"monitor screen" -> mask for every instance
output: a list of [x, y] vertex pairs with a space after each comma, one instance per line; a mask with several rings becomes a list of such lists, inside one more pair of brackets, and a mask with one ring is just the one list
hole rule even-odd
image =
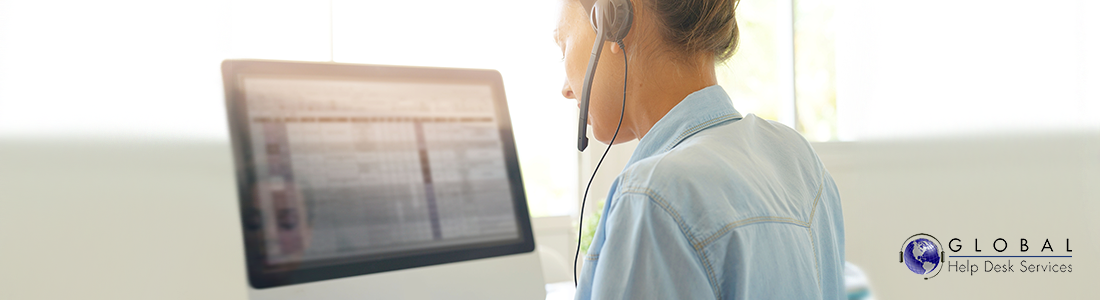
[[531, 233], [506, 107], [498, 75], [495, 71], [244, 61], [236, 64], [258, 64], [278, 67], [267, 71], [237, 67], [226, 77], [228, 94], [231, 79], [234, 93], [228, 97], [241, 191], [242, 214], [251, 282], [258, 288], [315, 281], [470, 259], [530, 251]]

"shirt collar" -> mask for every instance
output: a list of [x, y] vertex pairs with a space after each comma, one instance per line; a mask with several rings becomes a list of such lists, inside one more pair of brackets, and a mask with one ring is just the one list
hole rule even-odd
[[698, 132], [723, 122], [742, 118], [741, 114], [735, 110], [730, 99], [722, 87], [718, 85], [713, 85], [692, 93], [687, 96], [660, 119], [653, 126], [640, 141], [627, 165], [631, 165], [637, 161], [672, 149], [685, 139]]

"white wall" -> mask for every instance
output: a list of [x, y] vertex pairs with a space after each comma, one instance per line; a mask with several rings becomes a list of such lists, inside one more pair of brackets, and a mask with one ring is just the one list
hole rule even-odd
[[[1097, 298], [1094, 283], [1099, 280], [1096, 237], [1100, 235], [1100, 185], [1100, 63], [1100, 2], [1084, 0], [1026, 1], [999, 1], [987, 0], [907, 2], [899, 1], [839, 0], [835, 15], [838, 124], [840, 139], [854, 142], [814, 143], [815, 148], [838, 183], [844, 207], [847, 238], [847, 259], [864, 268], [879, 299], [917, 299], [923, 290], [952, 298], [1015, 299], [1030, 298]], [[897, 248], [907, 236], [920, 232], [951, 237], [979, 238], [987, 249], [991, 240], [1002, 237], [1016, 244], [1019, 240], [1072, 239], [1074, 274], [1009, 274], [1017, 276], [941, 276], [924, 283], [897, 263]]]
[[231, 152], [228, 142], [128, 139], [68, 140], [20, 139], [0, 138], [0, 263], [0, 299], [246, 299], [247, 282]]
[[1023, 1], [1019, 0], [907, 1], [839, 0], [835, 13], [838, 128], [841, 140], [861, 140], [896, 137], [935, 136], [1012, 131], [1056, 130], [1087, 127], [1100, 129], [1100, 19], [1095, 17], [1100, 11], [1100, 2], [1086, 0]]
[[[1100, 244], [1095, 239], [1100, 233], [1100, 184], [1100, 131], [1002, 137], [981, 137], [872, 142], [815, 143], [814, 147], [836, 181], [842, 198], [845, 222], [847, 260], [859, 265], [868, 275], [873, 292], [881, 299], [923, 299], [929, 295], [917, 290], [959, 299], [1080, 299], [1100, 297], [1094, 284], [1100, 280]], [[964, 251], [972, 255], [972, 239], [978, 238], [984, 255], [1051, 255], [1050, 251], [1039, 253], [1043, 240], [1050, 239], [1060, 255], [1072, 254], [1073, 258], [1027, 259], [1037, 263], [1046, 261], [1072, 263], [1074, 273], [1002, 274], [978, 274], [971, 276], [945, 272], [926, 282], [898, 262], [899, 247], [911, 234], [927, 232], [946, 244], [953, 236], [966, 241]], [[1010, 248], [1004, 253], [993, 252], [991, 242], [998, 238], [1006, 239]], [[1027, 238], [1032, 249], [1026, 253], [1019, 253], [1019, 238]], [[1065, 253], [1064, 239], [1071, 239], [1073, 253]], [[981, 265], [985, 259], [970, 259]]]

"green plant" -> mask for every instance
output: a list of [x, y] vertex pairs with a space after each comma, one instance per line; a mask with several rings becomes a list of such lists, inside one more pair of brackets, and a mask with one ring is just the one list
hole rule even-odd
[[605, 202], [603, 201], [598, 201], [590, 210], [590, 214], [584, 218], [584, 224], [581, 225], [583, 229], [581, 230], [580, 245], [581, 250], [580, 251], [582, 254], [587, 253], [589, 247], [592, 241], [598, 224], [601, 218]]

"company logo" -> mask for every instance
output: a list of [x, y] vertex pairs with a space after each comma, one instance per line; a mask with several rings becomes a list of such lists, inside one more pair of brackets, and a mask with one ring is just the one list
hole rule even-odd
[[945, 256], [940, 243], [936, 238], [930, 235], [922, 233], [918, 233], [907, 238], [903, 244], [899, 253], [899, 262], [903, 263], [909, 270], [918, 275], [924, 276], [925, 281], [938, 275], [941, 269], [940, 266], [945, 260]]
[[[1026, 238], [1020, 238], [1018, 252], [1010, 251], [1009, 239], [1001, 238], [993, 239], [992, 248], [996, 253], [984, 253], [981, 246], [980, 239], [974, 238], [972, 253], [964, 251], [964, 239], [956, 237], [951, 238], [945, 248], [936, 237], [924, 233], [919, 233], [906, 238], [899, 251], [899, 262], [903, 264], [907, 270], [922, 277], [926, 280], [938, 276], [944, 268], [947, 273], [955, 273], [973, 276], [977, 273], [1003, 274], [1008, 273], [1056, 273], [1067, 274], [1073, 272], [1070, 238], [1065, 239], [1064, 248], [1060, 247], [1060, 240], [1042, 239], [1042, 247], [1036, 242], [1031, 242]], [[946, 255], [944, 250], [949, 251], [952, 255]]]

